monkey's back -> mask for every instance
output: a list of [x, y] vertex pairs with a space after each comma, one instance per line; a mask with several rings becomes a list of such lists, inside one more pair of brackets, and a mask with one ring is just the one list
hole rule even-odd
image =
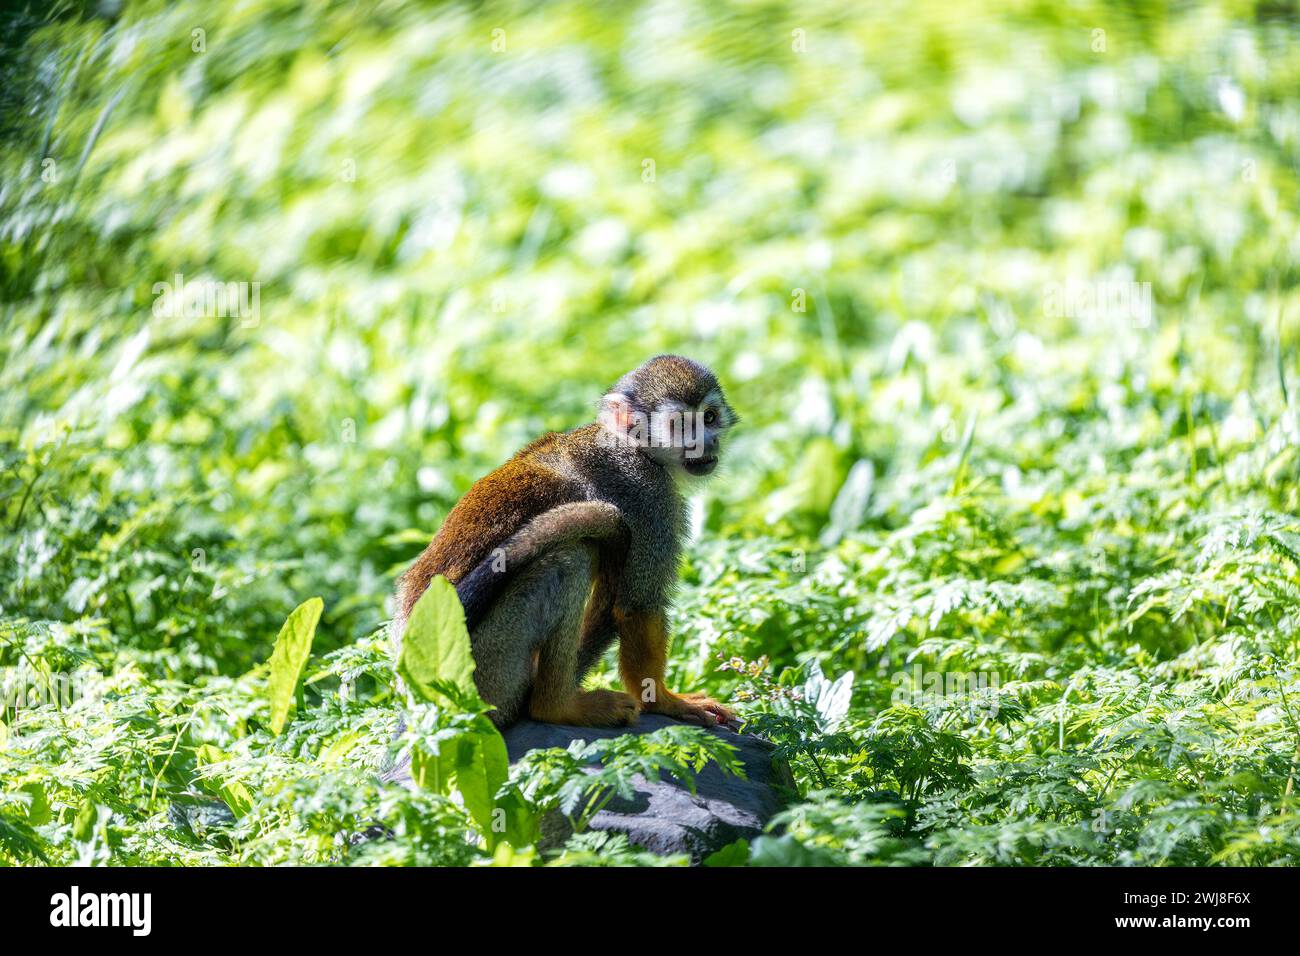
[[455, 585], [515, 532], [533, 518], [561, 504], [583, 499], [583, 488], [563, 472], [563, 443], [570, 437], [560, 433], [549, 433], [532, 442], [499, 468], [477, 481], [452, 509], [432, 541], [399, 581], [399, 618], [405, 619], [434, 576], [442, 575]]

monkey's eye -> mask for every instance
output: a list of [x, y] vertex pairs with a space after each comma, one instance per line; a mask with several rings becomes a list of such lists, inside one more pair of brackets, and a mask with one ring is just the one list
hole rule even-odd
[[703, 417], [703, 421], [706, 426], [711, 427], [718, 421], [718, 415], [716, 411], [712, 409], [705, 410]]

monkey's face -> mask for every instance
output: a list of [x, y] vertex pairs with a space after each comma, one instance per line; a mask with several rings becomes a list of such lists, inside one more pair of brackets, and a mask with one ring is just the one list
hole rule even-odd
[[672, 465], [677, 466], [689, 476], [700, 478], [713, 474], [721, 459], [723, 436], [736, 419], [720, 388], [714, 388], [695, 406], [670, 411], [664, 418], [669, 446], [675, 453], [670, 460]]
[[706, 477], [716, 469], [721, 457], [723, 437], [737, 419], [715, 378], [703, 365], [673, 356], [664, 356], [652, 360], [624, 378], [604, 399], [600, 420], [606, 431], [621, 443], [631, 445], [674, 473], [696, 478]]

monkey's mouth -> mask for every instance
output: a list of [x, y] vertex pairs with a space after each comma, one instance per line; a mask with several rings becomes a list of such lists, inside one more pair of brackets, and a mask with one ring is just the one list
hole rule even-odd
[[715, 456], [714, 457], [688, 458], [683, 460], [683, 467], [690, 474], [694, 476], [705, 476], [711, 473], [716, 467], [719, 459]]

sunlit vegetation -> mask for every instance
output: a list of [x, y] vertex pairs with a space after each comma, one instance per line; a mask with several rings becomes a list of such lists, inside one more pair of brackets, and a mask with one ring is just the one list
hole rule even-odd
[[[1300, 25], [1286, 5], [939, 3], [362, 4], [295, 0], [131, 0], [112, 16], [62, 7], [6, 29], [0, 119], [0, 665], [0, 864], [665, 863], [581, 824], [633, 772], [680, 773], [731, 751], [692, 730], [605, 745], [601, 778], [585, 779], [574, 753], [540, 752], [511, 770], [465, 674], [393, 659], [384, 630], [393, 582], [469, 484], [537, 434], [590, 421], [600, 390], [653, 353], [678, 351], [714, 365], [744, 423], [699, 501], [674, 620], [673, 681], [733, 702], [790, 764], [799, 791], [770, 834], [717, 855], [711, 864], [1287, 864], [1300, 852], [1300, 492], [1300, 293]], [[447, 593], [428, 597], [421, 646], [445, 662], [464, 650]], [[539, 813], [565, 811], [581, 831], [562, 852], [534, 848]], [[420, 790], [382, 787], [377, 774], [402, 746], [415, 746]]]

